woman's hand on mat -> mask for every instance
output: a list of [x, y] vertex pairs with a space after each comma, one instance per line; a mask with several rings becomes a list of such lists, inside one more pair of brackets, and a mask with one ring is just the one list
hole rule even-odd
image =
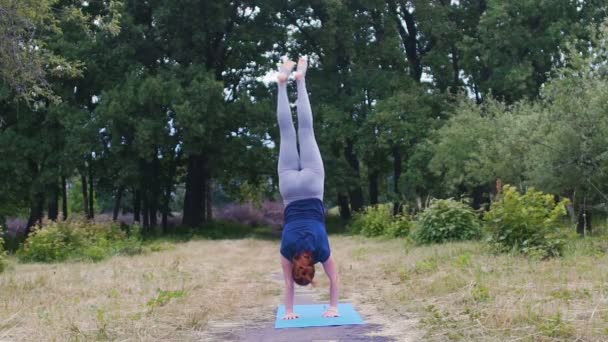
[[338, 307], [330, 307], [330, 308], [326, 310], [326, 312], [322, 316], [326, 318], [339, 317]]
[[299, 315], [295, 313], [291, 312], [292, 313], [288, 313], [283, 316], [283, 320], [290, 320], [299, 318]]

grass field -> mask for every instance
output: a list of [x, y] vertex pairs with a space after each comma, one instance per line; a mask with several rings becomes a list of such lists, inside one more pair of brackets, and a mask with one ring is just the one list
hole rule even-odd
[[[405, 319], [417, 321], [416, 333], [431, 341], [457, 340], [468, 341], [603, 341], [608, 340], [608, 241], [604, 238], [580, 239], [570, 246], [565, 257], [546, 261], [529, 259], [514, 255], [495, 255], [481, 242], [455, 243], [430, 246], [415, 246], [405, 240], [368, 239], [357, 236], [331, 235], [330, 240], [333, 254], [339, 266], [342, 287], [341, 300], [353, 302], [367, 317], [385, 324], [382, 334], [398, 338], [410, 333], [398, 324]], [[115, 257], [97, 263], [21, 264], [11, 257], [9, 269], [0, 275], [0, 341], [42, 340], [50, 341], [107, 340], [135, 341], [141, 340], [202, 341], [218, 326], [229, 324], [237, 326], [274, 319], [274, 308], [282, 301], [282, 289], [279, 282], [271, 281], [271, 274], [280, 271], [278, 252], [279, 240], [269, 238], [247, 238], [243, 239], [195, 239], [185, 242], [171, 242], [172, 248], [144, 255]], [[318, 267], [319, 290], [325, 292], [328, 284]]]

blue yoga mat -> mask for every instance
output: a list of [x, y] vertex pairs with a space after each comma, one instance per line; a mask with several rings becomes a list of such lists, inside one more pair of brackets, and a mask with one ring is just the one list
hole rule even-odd
[[328, 307], [328, 304], [300, 305], [294, 305], [294, 312], [300, 316], [299, 318], [292, 320], [283, 320], [282, 318], [285, 313], [285, 309], [284, 305], [280, 305], [277, 311], [277, 315], [275, 323], [275, 328], [317, 327], [322, 326], [350, 325], [355, 324], [363, 324], [365, 323], [359, 314], [355, 310], [351, 304], [347, 303], [343, 304], [339, 304], [338, 306], [340, 317], [326, 318], [322, 316]]

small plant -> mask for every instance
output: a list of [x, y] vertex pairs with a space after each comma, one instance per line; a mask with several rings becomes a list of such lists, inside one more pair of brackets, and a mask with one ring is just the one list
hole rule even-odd
[[361, 213], [356, 214], [352, 222], [349, 226], [350, 231], [357, 234], [361, 234], [368, 237], [373, 237], [385, 235], [391, 237], [403, 237], [408, 235], [412, 224], [410, 217], [406, 214], [401, 214], [394, 216], [392, 212], [392, 208], [390, 204], [380, 204], [373, 206], [369, 206]]
[[479, 239], [481, 236], [481, 225], [476, 213], [465, 203], [451, 199], [441, 199], [437, 200], [433, 200], [430, 206], [420, 215], [419, 226], [414, 235], [414, 239], [419, 243], [441, 243], [449, 241]]
[[414, 269], [413, 268], [414, 273], [421, 274], [429, 272], [434, 272], [438, 270], [438, 261], [436, 257], [429, 257], [429, 258], [419, 261], [416, 263]]
[[478, 283], [475, 283], [471, 291], [471, 295], [473, 299], [477, 302], [481, 302], [488, 301], [490, 298], [489, 288], [485, 286]]
[[98, 326], [97, 335], [98, 338], [103, 340], [108, 339], [108, 321], [106, 317], [105, 316], [105, 310], [102, 308], [97, 308], [96, 310], [97, 326]]
[[147, 302], [147, 306], [152, 310], [157, 307], [166, 305], [173, 298], [180, 298], [185, 297], [187, 293], [182, 290], [172, 291], [162, 290], [157, 288], [158, 293], [157, 297], [151, 299]]
[[513, 250], [518, 251], [535, 258], [553, 257], [562, 255], [566, 244], [571, 240], [574, 233], [567, 231], [560, 223], [562, 217], [566, 215], [566, 207], [568, 200], [566, 199], [556, 203], [553, 195], [547, 194], [531, 189], [522, 195], [514, 187], [506, 185], [501, 198], [492, 204], [491, 208], [484, 217], [491, 233], [489, 241], [497, 250], [505, 252]]
[[540, 331], [546, 336], [556, 338], [570, 338], [575, 334], [575, 330], [573, 326], [567, 321], [563, 320], [561, 313], [558, 312], [550, 317], [541, 322], [538, 326]]
[[460, 255], [459, 255], [455, 261], [454, 260], [454, 264], [456, 267], [464, 269], [468, 267], [472, 264], [472, 255], [469, 253], [465, 253]]

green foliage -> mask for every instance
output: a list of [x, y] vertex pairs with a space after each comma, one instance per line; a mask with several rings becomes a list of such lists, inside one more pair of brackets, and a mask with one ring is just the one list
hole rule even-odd
[[[504, 1], [321, 1], [284, 3], [272, 0], [249, 2], [178, 1], [117, 1], [0, 0], [0, 135], [0, 216], [18, 216], [53, 196], [61, 177], [71, 178], [75, 170], [87, 176], [108, 209], [110, 195], [127, 188], [123, 204], [140, 195], [148, 208], [167, 209], [165, 195], [184, 193], [180, 181], [211, 177], [215, 189], [237, 189], [241, 196], [257, 202], [277, 189], [274, 168], [279, 138], [274, 112], [275, 88], [259, 80], [276, 66], [280, 55], [310, 55], [311, 67], [307, 76], [314, 111], [317, 136], [327, 170], [327, 192], [334, 199], [362, 189], [365, 178], [379, 179], [380, 201], [424, 198], [430, 193], [443, 196], [493, 182], [499, 177], [505, 182], [528, 184], [562, 195], [575, 194], [586, 203], [597, 204], [605, 192], [608, 136], [605, 54], [597, 51], [606, 40], [594, 40], [594, 29], [606, 15], [602, 1], [541, 2], [532, 0]], [[395, 224], [391, 229], [373, 227], [367, 234], [405, 235], [405, 225]], [[81, 190], [72, 187], [69, 204], [74, 212], [82, 210]], [[187, 199], [202, 198], [199, 183], [187, 181]], [[474, 95], [476, 100], [458, 104], [450, 97], [460, 91]], [[400, 178], [388, 180], [387, 176], [402, 167]], [[451, 120], [444, 126], [451, 104], [456, 104]], [[99, 258], [100, 249], [90, 248], [89, 258]], [[552, 73], [566, 64], [573, 73]], [[580, 50], [570, 52], [566, 41], [574, 39], [572, 46]]]
[[0, 226], [0, 273], [1, 273], [5, 270], [6, 266], [6, 262], [5, 255], [6, 257], [6, 252], [4, 249], [4, 241], [2, 235], [3, 237], [3, 228], [4, 227]]
[[157, 307], [165, 305], [169, 303], [171, 299], [176, 298], [181, 298], [186, 296], [187, 292], [182, 290], [172, 291], [164, 290], [157, 288], [158, 293], [157, 297], [150, 299], [146, 304], [150, 310], [152, 310]]
[[481, 237], [481, 224], [476, 214], [468, 204], [451, 199], [440, 199], [438, 200], [433, 200], [430, 205], [420, 216], [417, 229], [414, 235], [414, 239], [419, 243], [441, 243], [451, 241], [477, 239]]
[[240, 192], [238, 198], [242, 202], [249, 202], [253, 204], [256, 208], [260, 208], [264, 199], [263, 183], [257, 185], [246, 181], [241, 184], [240, 188]]
[[[492, 92], [496, 97], [511, 103], [521, 99], [537, 97], [542, 84], [547, 80], [547, 76], [553, 67], [561, 65], [562, 60], [560, 46], [569, 39], [576, 37], [583, 37], [587, 33], [581, 25], [590, 24], [594, 17], [603, 17], [598, 13], [593, 13], [588, 10], [600, 11], [600, 6], [580, 6], [577, 2], [562, 1], [557, 3], [532, 0], [504, 1], [493, 0], [485, 2], [487, 6], [483, 11], [483, 15], [477, 19], [474, 35], [468, 34], [461, 40], [463, 69], [467, 75], [472, 77], [481, 94], [486, 95]], [[492, 72], [492, 77], [485, 76], [485, 72]], [[478, 6], [476, 2], [471, 2], [473, 7]], [[579, 9], [585, 7], [584, 11]]]
[[483, 104], [479, 105], [467, 98], [460, 99], [455, 106], [451, 117], [445, 125], [435, 132], [430, 148], [432, 156], [429, 167], [435, 175], [442, 176], [445, 189], [450, 193], [457, 193], [464, 186], [472, 187], [493, 182], [499, 177], [505, 182], [513, 182], [520, 181], [528, 163], [522, 163], [528, 154], [533, 137], [537, 134], [534, 130], [537, 124], [538, 116], [538, 106], [525, 102], [508, 106], [491, 97], [487, 97]]
[[[71, 185], [68, 190], [68, 197], [67, 201], [68, 205], [68, 215], [77, 214], [84, 214], [83, 197], [82, 186], [82, 182], [80, 177], [73, 177]], [[101, 206], [97, 198], [98, 194], [99, 193], [95, 192], [94, 209], [96, 213], [101, 212]]]
[[23, 261], [40, 262], [55, 262], [64, 261], [69, 259], [99, 261], [113, 255], [121, 254], [130, 255], [138, 254], [148, 251], [136, 236], [129, 237], [116, 225], [99, 224], [77, 221], [69, 221], [67, 222], [54, 222], [42, 228], [38, 227], [30, 234], [21, 249], [17, 251], [18, 258]]
[[499, 200], [493, 203], [490, 209], [484, 217], [491, 233], [489, 240], [492, 245], [497, 249], [504, 252], [514, 250], [532, 256], [541, 258], [559, 256], [563, 254], [563, 250], [573, 233], [566, 230], [561, 223], [562, 217], [566, 215], [566, 205], [570, 202], [566, 199], [556, 203], [553, 195], [543, 193], [532, 188], [523, 195], [519, 193], [515, 187], [506, 185]]
[[364, 211], [356, 214], [349, 226], [350, 231], [357, 234], [361, 234], [368, 237], [382, 236], [397, 237], [403, 237], [408, 235], [412, 224], [410, 217], [406, 214], [400, 214], [393, 217], [391, 204], [380, 204], [378, 205], [366, 207]]
[[574, 326], [568, 321], [563, 319], [562, 315], [559, 312], [555, 314], [541, 320], [535, 323], [542, 334], [549, 337], [556, 338], [571, 339], [576, 333]]
[[477, 283], [476, 282], [471, 290], [471, 295], [473, 299], [477, 302], [482, 302], [487, 301], [491, 298], [489, 288], [481, 284]]

